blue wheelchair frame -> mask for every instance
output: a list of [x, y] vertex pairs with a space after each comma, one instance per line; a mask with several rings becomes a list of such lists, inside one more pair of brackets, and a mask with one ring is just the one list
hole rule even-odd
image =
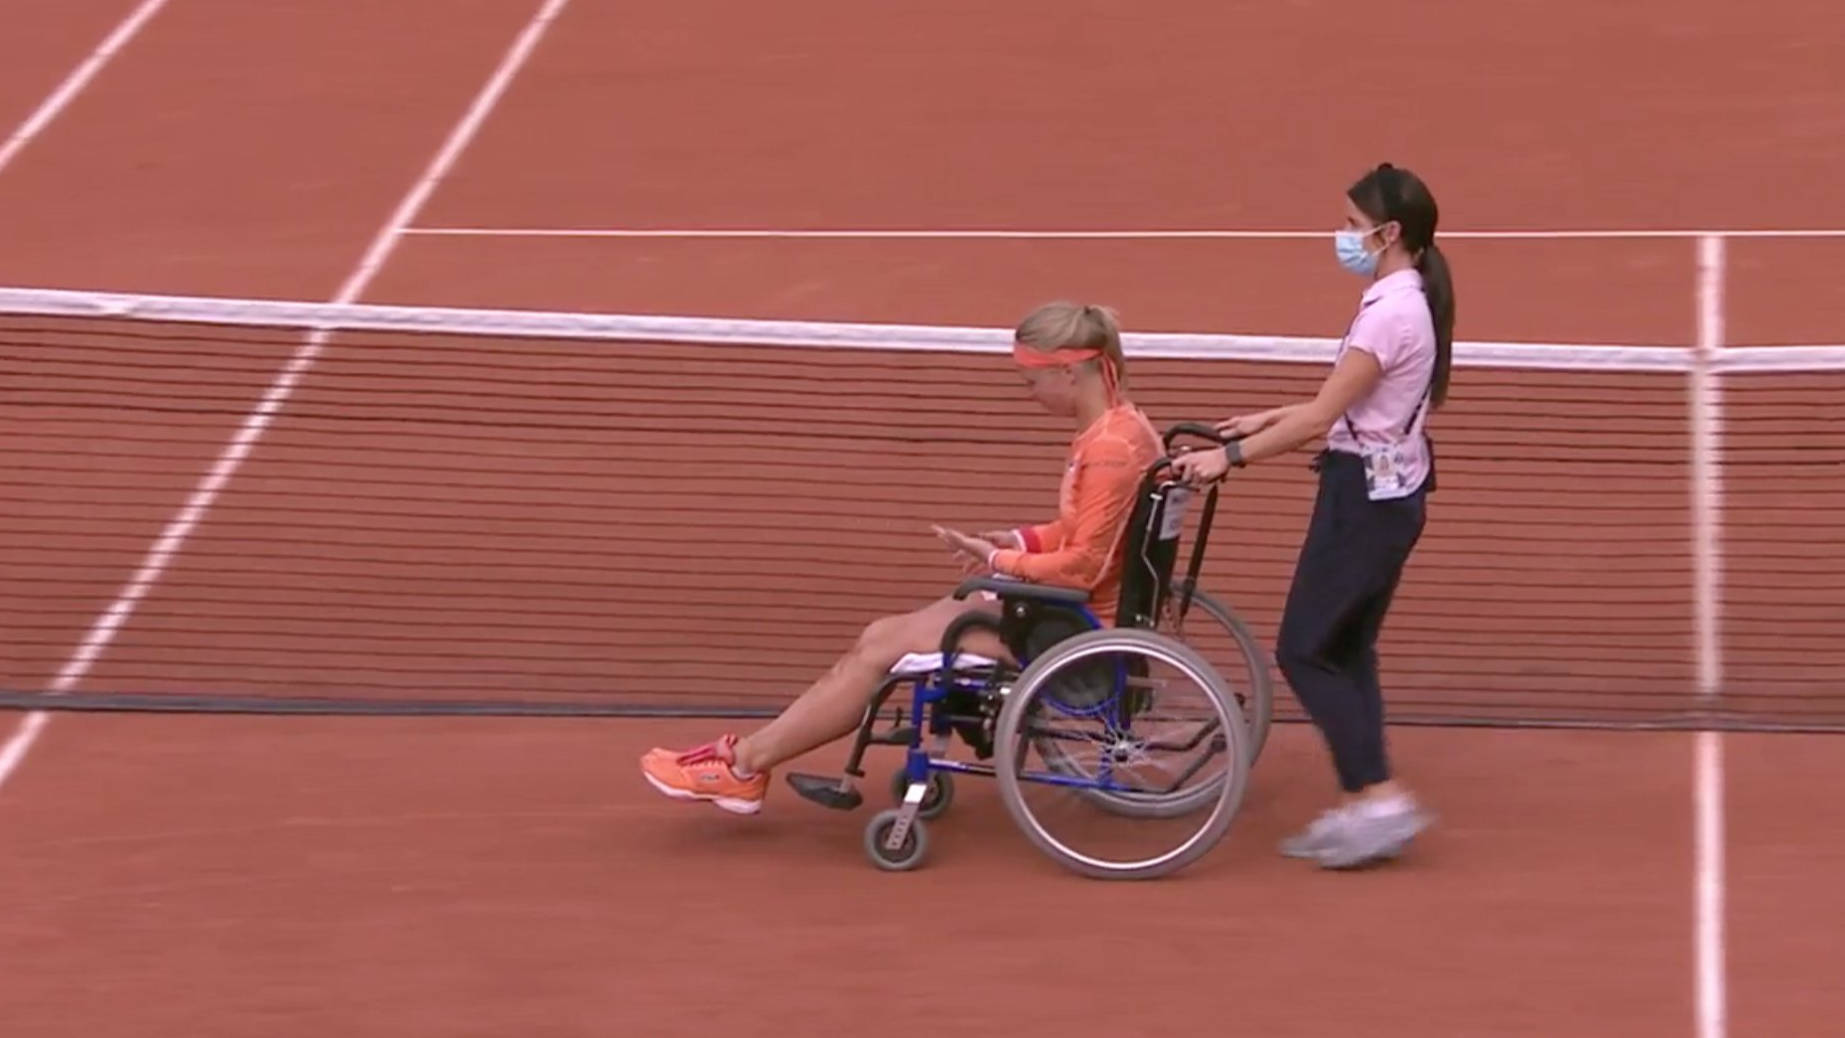
[[[913, 679], [911, 715], [918, 718], [929, 715], [929, 733], [939, 739], [956, 733], [956, 716], [946, 709], [947, 701], [956, 694], [983, 698], [991, 692], [990, 679], [978, 681], [958, 680], [950, 653], [944, 653], [943, 669], [933, 675]], [[1113, 712], [1108, 722], [1112, 729], [1125, 735], [1131, 731], [1136, 711], [1130, 703], [1129, 686], [1132, 677], [1125, 662], [1118, 656], [1114, 659], [1110, 693], [1093, 705], [1079, 707], [1059, 700], [1055, 695], [1045, 697], [1048, 704], [1067, 717], [1095, 717]], [[1021, 781], [1106, 792], [1144, 794], [1165, 794], [1175, 792], [1203, 766], [1208, 758], [1201, 758], [1190, 768], [1177, 774], [1164, 790], [1122, 785], [1113, 780], [1110, 756], [1102, 755], [1094, 778], [1040, 771], [1019, 774]], [[991, 776], [996, 772], [992, 766], [938, 758], [923, 746], [922, 733], [919, 727], [907, 747], [903, 774], [909, 784], [926, 783], [934, 771]], [[1172, 751], [1192, 751], [1215, 733], [1215, 721], [1181, 744], [1157, 741], [1148, 744], [1148, 748]], [[1072, 610], [1087, 621], [1087, 630], [1105, 627], [1086, 606]], [[1020, 657], [1020, 671], [1029, 666], [1032, 659]]]
[[[947, 700], [956, 694], [983, 698], [991, 692], [990, 681], [961, 681], [955, 669], [953, 651], [944, 651], [943, 667], [933, 678], [921, 677], [913, 682], [911, 714], [919, 719], [928, 712], [930, 734], [942, 739], [955, 733], [955, 716], [944, 707]], [[906, 754], [905, 773], [910, 783], [926, 783], [932, 771], [993, 776], [992, 766], [937, 758], [922, 745], [922, 733], [918, 728]], [[1057, 708], [1075, 716], [1099, 713], [1106, 708], [1121, 703], [1128, 679], [1125, 665], [1117, 659], [1112, 691], [1102, 702], [1088, 709], [1071, 708], [1053, 703]], [[1020, 776], [1025, 779], [1059, 785], [1109, 789], [1115, 788], [1106, 779], [1107, 763], [1104, 759], [1102, 780], [1095, 781], [1054, 774]], [[1104, 626], [1088, 606], [1074, 606], [1070, 610], [1086, 622], [1086, 629], [1099, 629]], [[1021, 669], [1030, 665], [1031, 658], [1021, 655], [1019, 663]], [[1121, 716], [1116, 722], [1125, 729], [1129, 719]], [[950, 634], [958, 636], [958, 632], [951, 628]]]

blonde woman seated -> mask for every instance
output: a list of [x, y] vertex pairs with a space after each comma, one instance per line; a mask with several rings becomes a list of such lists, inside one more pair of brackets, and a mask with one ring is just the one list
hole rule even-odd
[[[1013, 357], [1033, 399], [1049, 413], [1074, 419], [1075, 429], [1060, 490], [1057, 518], [1046, 523], [973, 536], [936, 526], [936, 533], [960, 556], [995, 573], [1090, 592], [1092, 612], [1104, 623], [1112, 623], [1120, 579], [1119, 543], [1131, 515], [1139, 482], [1164, 448], [1150, 420], [1127, 398], [1119, 326], [1107, 308], [1058, 302], [1038, 308], [1016, 327]], [[746, 736], [729, 734], [686, 752], [655, 748], [641, 759], [642, 776], [657, 790], [674, 799], [708, 802], [733, 813], [752, 814], [760, 811], [774, 767], [855, 731], [892, 667], [906, 654], [937, 652], [949, 624], [972, 608], [998, 612], [998, 602], [947, 597], [912, 612], [871, 621], [848, 651], [777, 718]], [[961, 640], [962, 651], [1012, 663], [1011, 655], [994, 632], [975, 628]]]

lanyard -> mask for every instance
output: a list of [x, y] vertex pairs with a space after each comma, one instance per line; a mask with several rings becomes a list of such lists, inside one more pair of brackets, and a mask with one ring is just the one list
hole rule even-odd
[[[1425, 407], [1431, 397], [1435, 371], [1432, 363], [1428, 384], [1413, 410], [1403, 431], [1403, 435], [1407, 436], [1414, 432]], [[1341, 352], [1349, 347], [1350, 336], [1359, 316], [1372, 302], [1363, 302], [1349, 324], [1342, 343]], [[1342, 413], [1341, 418], [1354, 443], [1362, 447], [1362, 441], [1347, 411]]]

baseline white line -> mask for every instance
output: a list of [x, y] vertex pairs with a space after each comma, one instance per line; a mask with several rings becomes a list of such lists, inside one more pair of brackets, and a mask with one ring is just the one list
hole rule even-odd
[[[144, 0], [52, 91], [0, 147], [0, 171], [4, 171], [24, 148], [34, 140], [73, 102], [115, 56], [165, 4], [167, 0]], [[25, 715], [0, 751], [0, 787], [4, 784], [24, 759], [49, 719], [44, 713], [35, 711]]]
[[[1330, 238], [1332, 230], [1174, 229], [1121, 230], [871, 229], [657, 229], [502, 227], [406, 227], [402, 233], [417, 236], [652, 239], [1017, 240], [1313, 240]], [[1557, 230], [1441, 231], [1441, 240], [1619, 240], [1729, 238], [1845, 238], [1845, 229], [1626, 229], [1563, 229]]]
[[[81, 681], [167, 567], [251, 451], [325, 347], [330, 333], [318, 330], [308, 334], [200, 482], [146, 553], [139, 569], [95, 622], [49, 686], [53, 694], [64, 694]], [[333, 302], [342, 305], [355, 301], [389, 255], [400, 236], [473, 137], [546, 30], [570, 0], [546, 0], [500, 61], [495, 71], [426, 168], [374, 238], [355, 269], [338, 290]], [[11, 757], [9, 769], [17, 767], [32, 742], [29, 736]], [[34, 736], [44, 723], [41, 713], [27, 716]]]
[[2, 170], [79, 95], [110, 60], [118, 53], [165, 4], [167, 0], [145, 0], [115, 28], [83, 62], [79, 64], [0, 147], [0, 170]]

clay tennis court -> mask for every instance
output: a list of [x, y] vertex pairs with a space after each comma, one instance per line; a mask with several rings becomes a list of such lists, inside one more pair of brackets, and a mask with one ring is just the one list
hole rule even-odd
[[[338, 331], [0, 312], [7, 475], [0, 771], [0, 1008], [9, 1035], [559, 1034], [1106, 1033], [1688, 1035], [1819, 1033], [1845, 1009], [1829, 947], [1844, 915], [1839, 752], [1845, 438], [1835, 417], [1845, 310], [1832, 284], [1845, 253], [1845, 77], [1826, 46], [1842, 16], [1824, 4], [1399, 5], [1359, 20], [1328, 4], [615, 4], [597, 0], [402, 0], [373, 4], [27, 0], [0, 34], [0, 287], [308, 302], [998, 328], [1052, 296], [1109, 301], [1133, 332], [1336, 337], [1357, 294], [1325, 242], [1345, 183], [1382, 158], [1416, 169], [1440, 198], [1467, 342], [1513, 344], [1529, 362], [1463, 365], [1438, 426], [1444, 481], [1384, 647], [1397, 763], [1442, 818], [1408, 860], [1378, 872], [1327, 876], [1272, 851], [1332, 790], [1312, 729], [1278, 725], [1231, 835], [1200, 865], [1159, 884], [1099, 884], [1067, 876], [1024, 842], [990, 788], [968, 782], [920, 872], [878, 873], [858, 849], [866, 812], [829, 813], [778, 788], [754, 820], [665, 803], [638, 780], [635, 756], [749, 721], [586, 715], [633, 706], [758, 713], [793, 695], [863, 621], [953, 583], [926, 527], [1012, 521], [1049, 507], [1065, 430], [1027, 413], [1001, 357], [977, 351]], [[1311, 475], [1284, 461], [1227, 490], [1205, 581], [1271, 640]], [[1129, 355], [1134, 391], [1160, 424], [1219, 417], [1312, 389], [1313, 364]], [[369, 705], [444, 702], [585, 705], [585, 717], [363, 715]], [[183, 713], [69, 708], [115, 696], [233, 705]], [[1690, 358], [1753, 357], [1703, 397]], [[317, 717], [259, 711], [305, 700], [335, 711]]]

